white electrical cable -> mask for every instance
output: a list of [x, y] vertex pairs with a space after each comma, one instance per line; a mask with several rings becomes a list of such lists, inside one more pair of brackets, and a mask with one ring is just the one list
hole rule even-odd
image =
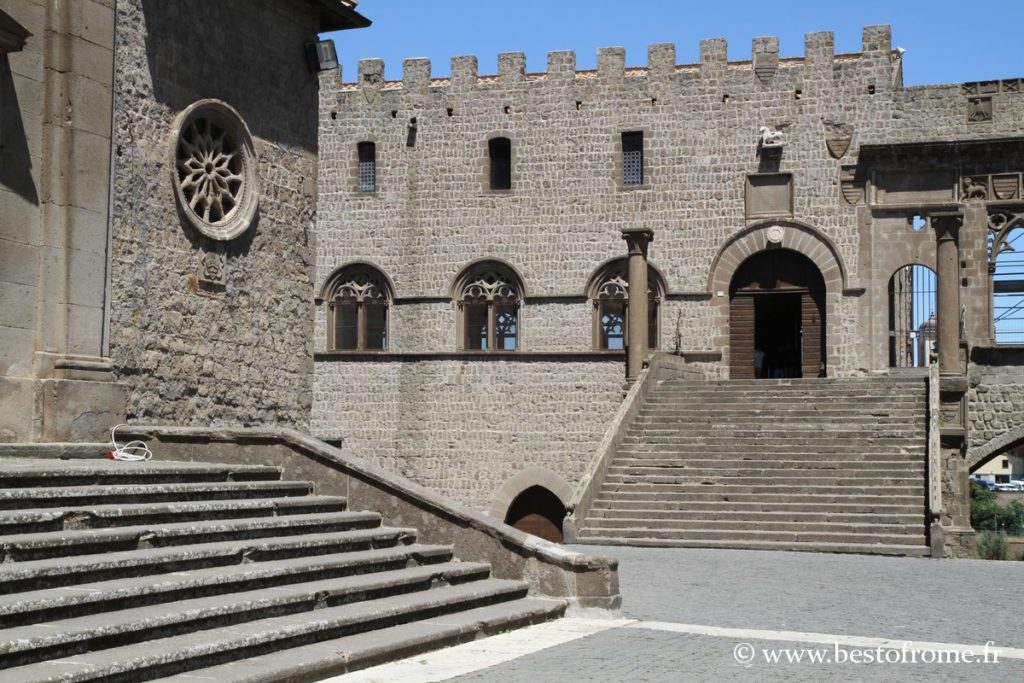
[[122, 446], [118, 446], [115, 436], [116, 429], [128, 425], [120, 424], [111, 429], [111, 440], [112, 450], [107, 452], [107, 457], [114, 460], [129, 461], [145, 461], [151, 459], [153, 455], [146, 443], [140, 440], [131, 441]]

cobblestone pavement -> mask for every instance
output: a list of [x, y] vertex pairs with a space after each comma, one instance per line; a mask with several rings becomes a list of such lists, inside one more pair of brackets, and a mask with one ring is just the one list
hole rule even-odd
[[[403, 669], [402, 680], [445, 680], [461, 682], [540, 683], [560, 681], [1024, 681], [1024, 562], [941, 561], [920, 559], [774, 552], [577, 546], [580, 551], [619, 556], [624, 617], [635, 621], [614, 622], [606, 629], [578, 626], [586, 635], [572, 639], [539, 627], [533, 652], [497, 663], [471, 644], [437, 654], [448, 667], [461, 657], [473, 662], [458, 675], [430, 672], [430, 659], [421, 659], [422, 671], [410, 679]], [[386, 668], [375, 676], [370, 669], [359, 680], [390, 680]], [[477, 642], [496, 641], [485, 649], [501, 651], [500, 637]], [[973, 652], [973, 664], [962, 661], [967, 648]], [[879, 649], [882, 639], [894, 641], [891, 647]]]

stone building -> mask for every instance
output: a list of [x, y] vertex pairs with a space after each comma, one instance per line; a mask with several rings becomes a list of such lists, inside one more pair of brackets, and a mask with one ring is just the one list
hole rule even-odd
[[[600, 49], [596, 71], [580, 71], [571, 52], [550, 53], [546, 73], [526, 73], [522, 53], [500, 54], [497, 75], [479, 75], [475, 57], [453, 57], [450, 78], [433, 78], [428, 60], [406, 59], [402, 81], [385, 81], [382, 61], [365, 59], [347, 82], [331, 72], [322, 76], [318, 221], [316, 227], [317, 308], [312, 429], [442, 492], [503, 518], [516, 495], [539, 486], [570, 506], [622, 401], [625, 347], [654, 349], [678, 355], [708, 380], [754, 378], [757, 355], [767, 376], [849, 378], [889, 374], [892, 368], [926, 364], [928, 352], [914, 354], [915, 339], [935, 313], [941, 373], [941, 418], [946, 494], [963, 501], [968, 465], [1023, 437], [1020, 351], [998, 344], [992, 302], [997, 258], [1024, 222], [1024, 79], [917, 87], [902, 85], [902, 52], [893, 49], [888, 26], [866, 27], [861, 53], [835, 54], [832, 33], [808, 34], [803, 57], [780, 57], [777, 38], [754, 39], [752, 61], [728, 61], [725, 40], [702, 41], [700, 64], [677, 64], [673, 44], [651, 45], [646, 67], [627, 68], [621, 48]], [[654, 236], [646, 250], [647, 296], [627, 299], [636, 312], [646, 299], [649, 315], [626, 329], [627, 266], [623, 237], [650, 230]], [[964, 516], [947, 510], [946, 525], [963, 526]]]
[[96, 440], [117, 421], [203, 427], [276, 425], [302, 429], [499, 518], [557, 518], [591, 495], [602, 454], [620, 439], [646, 373], [643, 361], [710, 381], [746, 378], [857, 378], [913, 372], [932, 353], [919, 342], [934, 329], [940, 370], [929, 454], [942, 461], [943, 525], [963, 528], [967, 472], [1024, 440], [1021, 351], [998, 343], [1022, 282], [1001, 266], [1024, 222], [1024, 83], [1020, 79], [906, 88], [887, 27], [866, 28], [861, 53], [836, 55], [831, 33], [810, 34], [803, 58], [780, 57], [776, 38], [756, 38], [751, 62], [729, 62], [723, 40], [703, 41], [700, 64], [677, 64], [673, 45], [652, 45], [646, 67], [626, 68], [622, 49], [603, 49], [595, 71], [577, 71], [573, 53], [552, 53], [545, 73], [526, 73], [523, 54], [502, 54], [497, 75], [478, 75], [475, 57], [455, 57], [450, 78], [433, 78], [426, 60], [407, 60], [402, 81], [387, 82], [380, 61], [366, 60], [347, 84], [317, 47], [317, 32], [366, 24], [352, 3], [340, 0], [0, 1], [0, 418], [0, 441]]
[[[155, 0], [0, 1], [0, 103], [3, 113], [0, 155], [0, 441], [62, 441], [96, 437], [124, 418], [191, 424], [276, 423], [306, 427], [311, 404], [312, 256], [309, 243], [316, 202], [318, 80], [307, 64], [306, 45], [316, 42], [318, 32], [368, 24], [348, 3], [319, 0], [233, 0], [166, 3]], [[176, 168], [186, 153], [201, 156], [211, 151], [193, 137], [188, 151], [175, 141], [180, 132], [199, 137], [224, 130], [222, 169], [202, 169], [207, 176], [229, 176], [221, 207], [205, 211]]]

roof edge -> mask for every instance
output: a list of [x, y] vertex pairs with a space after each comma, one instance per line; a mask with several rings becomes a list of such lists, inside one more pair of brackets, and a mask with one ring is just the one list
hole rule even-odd
[[369, 27], [372, 22], [354, 9], [355, 3], [349, 3], [342, 0], [311, 0], [312, 5], [320, 9], [321, 31], [335, 31]]

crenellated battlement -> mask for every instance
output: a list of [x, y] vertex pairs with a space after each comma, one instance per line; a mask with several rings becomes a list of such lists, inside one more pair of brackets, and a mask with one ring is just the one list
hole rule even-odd
[[430, 59], [416, 58], [404, 60], [402, 80], [385, 80], [383, 59], [364, 59], [359, 62], [356, 81], [342, 82], [340, 91], [358, 91], [364, 89], [395, 90], [411, 90], [448, 87], [458, 90], [480, 85], [543, 81], [564, 82], [609, 78], [640, 78], [663, 79], [679, 73], [705, 78], [732, 77], [736, 72], [751, 71], [765, 84], [771, 81], [776, 71], [801, 68], [830, 73], [836, 64], [862, 62], [869, 68], [881, 68], [889, 72], [900, 55], [892, 47], [890, 26], [882, 25], [863, 28], [861, 52], [836, 54], [832, 31], [806, 33], [804, 56], [779, 57], [779, 39], [774, 36], [753, 38], [752, 59], [728, 61], [727, 40], [720, 38], [705, 39], [700, 42], [700, 62], [692, 64], [676, 64], [676, 47], [672, 42], [649, 45], [646, 67], [626, 67], [625, 50], [620, 47], [606, 47], [597, 49], [597, 69], [582, 70], [576, 68], [576, 54], [572, 51], [556, 51], [548, 53], [547, 70], [543, 72], [526, 72], [526, 55], [519, 51], [498, 54], [498, 70], [496, 74], [479, 74], [477, 56], [456, 56], [451, 59], [451, 75], [447, 77], [432, 77]]

